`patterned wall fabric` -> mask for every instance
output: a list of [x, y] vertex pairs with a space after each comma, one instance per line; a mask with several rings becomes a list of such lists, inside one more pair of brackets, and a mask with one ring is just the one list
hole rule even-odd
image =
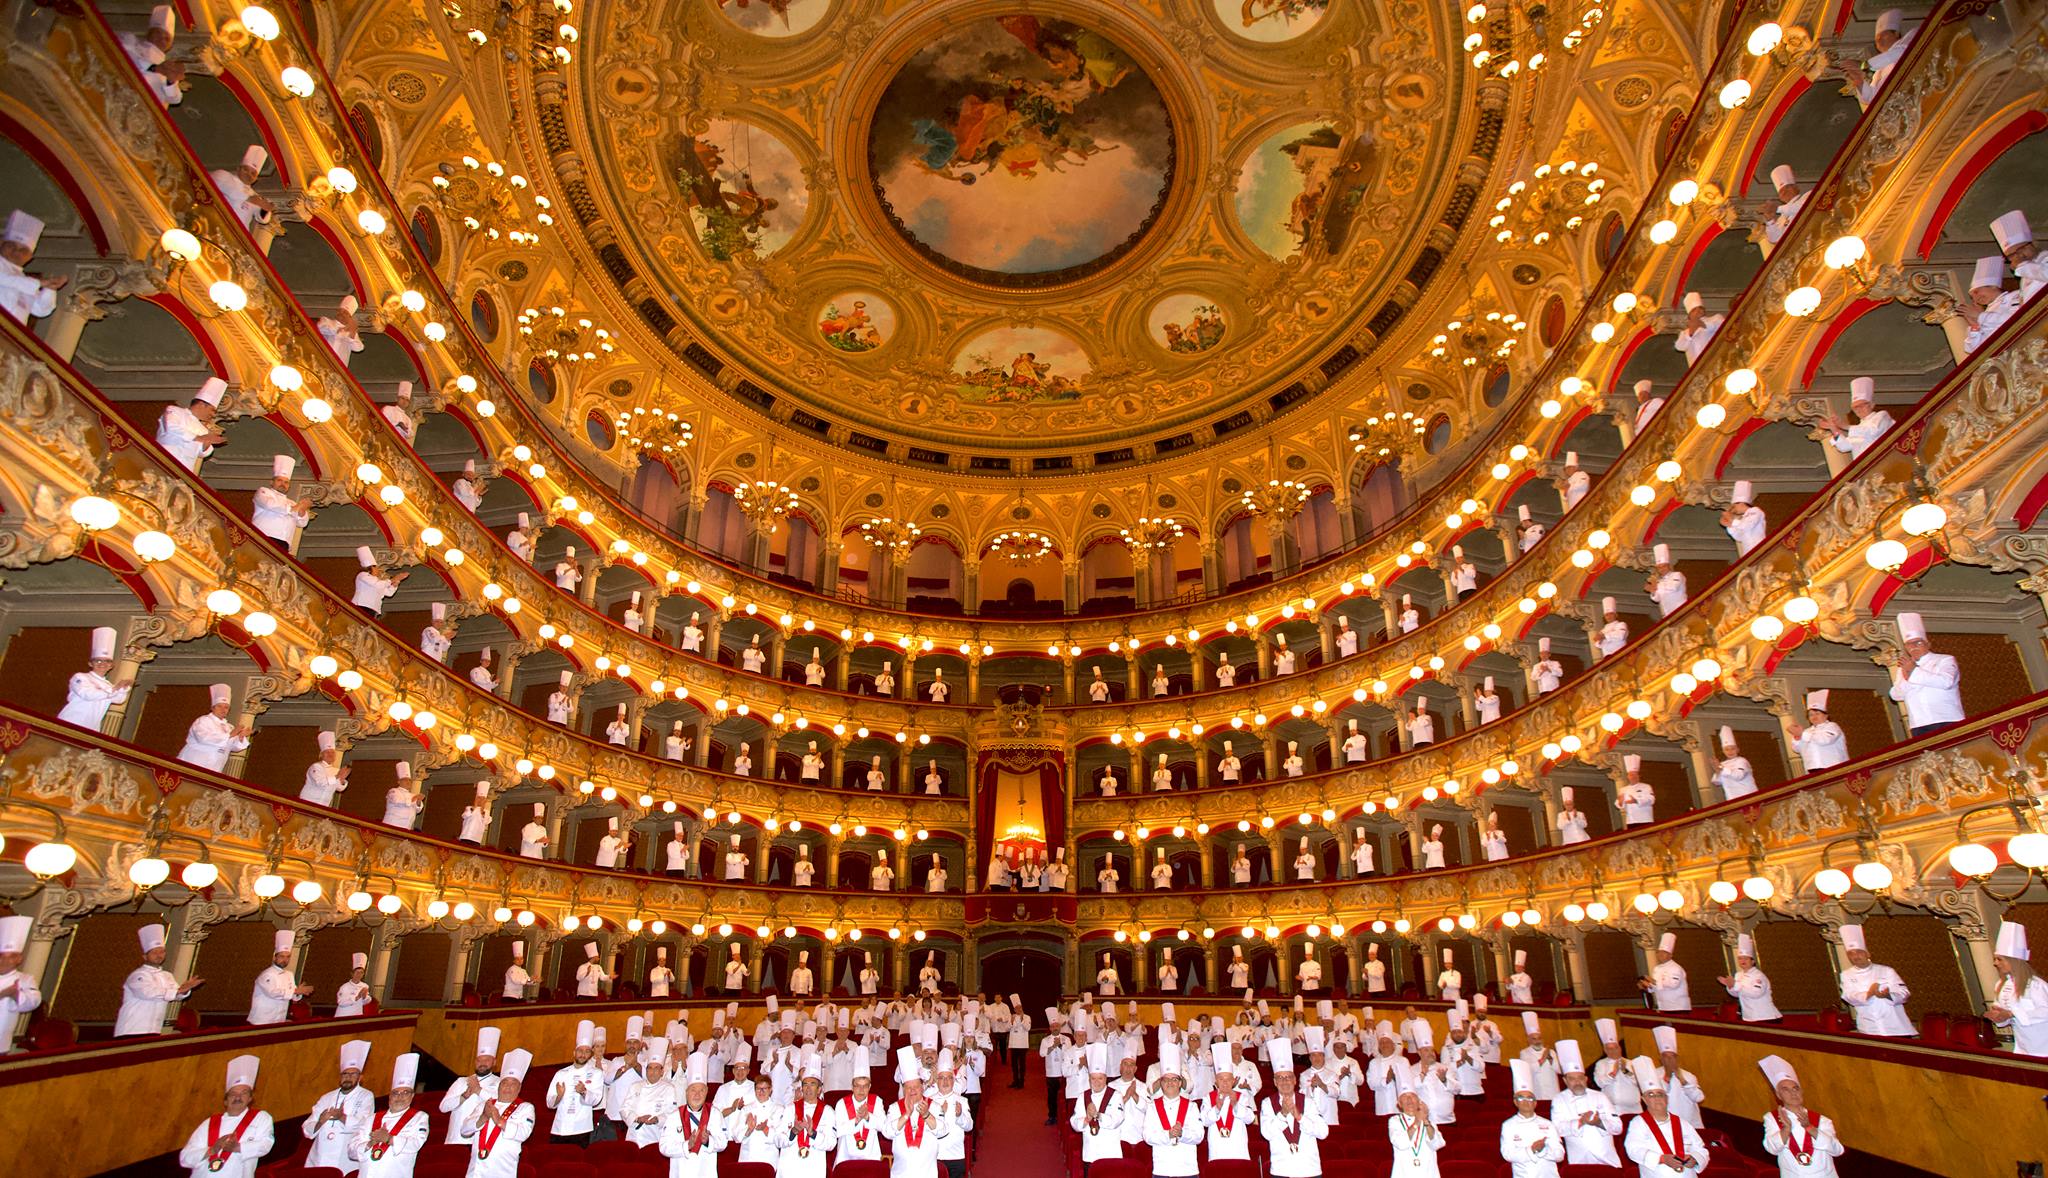
[[1712, 928], [1673, 926], [1679, 941], [1673, 958], [1686, 969], [1688, 986], [1695, 1009], [1711, 1010], [1729, 997], [1717, 979], [1729, 972], [1732, 955], [1724, 947], [1720, 932]]
[[[1527, 952], [1526, 972], [1532, 977], [1536, 997], [1540, 1000], [1570, 987], [1569, 973], [1561, 967], [1557, 943], [1548, 937], [1537, 935], [1510, 936], [1510, 965], [1513, 950], [1522, 950]], [[1503, 979], [1502, 988], [1504, 994], [1505, 984]]]
[[1584, 942], [1588, 970], [1593, 989], [1592, 1001], [1640, 1001], [1640, 993], [1635, 984], [1642, 973], [1642, 964], [1634, 940], [1629, 934], [1615, 930], [1595, 930], [1586, 934]]
[[1966, 712], [1973, 715], [1998, 710], [2015, 698], [2033, 691], [2026, 668], [2010, 638], [1999, 634], [1960, 633], [1956, 634], [1936, 633], [1930, 635], [1930, 645], [1937, 651], [1954, 655], [1962, 669], [1961, 691]]
[[352, 953], [370, 951], [373, 934], [368, 927], [341, 927], [328, 930], [310, 940], [299, 970], [299, 982], [316, 987], [307, 999], [317, 1009], [323, 1010], [335, 1004], [337, 988], [350, 976]]
[[391, 998], [400, 1001], [438, 1002], [442, 1000], [452, 942], [449, 934], [422, 932], [406, 937], [401, 944], [391, 975]]
[[1771, 979], [1775, 1003], [1786, 1013], [1815, 1011], [1840, 1004], [1839, 980], [1829, 947], [1819, 928], [1802, 920], [1774, 920], [1760, 923], [1751, 930], [1756, 942], [1759, 966]]
[[111, 1021], [119, 1011], [125, 977], [142, 963], [137, 930], [146, 923], [162, 923], [162, 917], [107, 911], [77, 924], [72, 935], [63, 942], [62, 987], [53, 995], [46, 991], [44, 1015], [80, 1022]]
[[215, 926], [201, 945], [194, 973], [208, 983], [196, 993], [189, 1004], [197, 1007], [202, 1014], [230, 1014], [247, 1015], [255, 977], [270, 965], [275, 926], [265, 919], [243, 919]]
[[1905, 981], [1910, 992], [1906, 1011], [1916, 1023], [1927, 1012], [1968, 1013], [1973, 1008], [1961, 974], [1958, 944], [1941, 918], [1927, 915], [1874, 916], [1864, 921], [1867, 943], [1874, 962], [1893, 966]]

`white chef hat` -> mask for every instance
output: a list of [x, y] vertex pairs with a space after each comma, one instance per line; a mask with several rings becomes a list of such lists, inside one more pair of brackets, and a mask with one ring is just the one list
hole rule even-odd
[[390, 1086], [392, 1090], [416, 1088], [420, 1057], [419, 1053], [406, 1053], [398, 1056], [393, 1063]]
[[[1444, 947], [1441, 952], [1441, 959], [1446, 966], [1453, 964], [1453, 950], [1449, 947]], [[1437, 830], [1442, 829], [1438, 826]]]
[[1972, 290], [1983, 287], [1997, 288], [2002, 286], [2007, 270], [2004, 258], [1999, 255], [1987, 255], [1977, 259], [1970, 284]]
[[1796, 172], [1790, 164], [1778, 164], [1771, 169], [1770, 179], [1773, 189], [1779, 189], [1796, 183]]
[[247, 1054], [232, 1058], [227, 1065], [224, 1091], [231, 1090], [237, 1087], [254, 1087], [262, 1062], [257, 1055]]
[[1108, 1047], [1107, 1042], [1094, 1042], [1087, 1045], [1084, 1051], [1087, 1069], [1091, 1074], [1096, 1073], [1107, 1075], [1109, 1070]]
[[269, 160], [269, 155], [266, 148], [259, 144], [252, 144], [246, 147], [240, 161], [241, 166], [249, 169], [259, 175], [265, 170]]
[[[1430, 833], [1432, 838], [1436, 838], [1440, 837], [1443, 831], [1443, 827], [1441, 823], [1432, 824]], [[1446, 950], [1446, 957], [1450, 951]]]
[[1677, 945], [1677, 937], [1675, 932], [1664, 932], [1659, 940], [1658, 949], [1663, 952], [1675, 953]]
[[1294, 1060], [1294, 1044], [1290, 1038], [1276, 1036], [1267, 1040], [1264, 1046], [1267, 1059], [1272, 1071], [1276, 1074], [1284, 1072], [1292, 1073], [1296, 1070]]
[[1530, 1063], [1516, 1056], [1508, 1061], [1511, 1071], [1511, 1092], [1526, 1092], [1534, 1094], [1533, 1073]]
[[1289, 753], [1294, 753], [1298, 751], [1298, 741], [1290, 740], [1287, 745]]
[[2016, 246], [2032, 242], [2033, 236], [2027, 217], [2023, 211], [2015, 209], [2007, 212], [1996, 218], [1989, 225], [2001, 250], [2009, 251]]
[[1731, 494], [1732, 502], [1747, 505], [1753, 505], [1754, 501], [1753, 483], [1749, 480], [1737, 480], [1734, 484]]
[[1618, 605], [1617, 598], [1613, 596], [1604, 596], [1602, 599], [1602, 608], [1603, 614], [1614, 613], [1618, 613]]
[[1851, 404], [1874, 404], [1875, 383], [1874, 378], [1866, 377], [1858, 377], [1851, 380]]
[[1897, 33], [1902, 30], [1904, 15], [1901, 9], [1893, 8], [1882, 12], [1877, 20], [1876, 33], [1883, 33], [1888, 32]]
[[1347, 730], [1353, 733], [1357, 732], [1358, 722], [1356, 718], [1347, 718]]
[[586, 958], [593, 961], [597, 959], [599, 955], [599, 946], [593, 941], [589, 942], [585, 942], [583, 947]]
[[36, 248], [45, 226], [43, 221], [20, 209], [14, 209], [9, 213], [5, 223], [4, 230], [0, 230], [0, 239], [9, 244], [21, 245], [32, 251]]
[[1601, 1018], [1595, 1020], [1596, 1035], [1601, 1043], [1619, 1043], [1618, 1022], [1612, 1018]]
[[1859, 924], [1845, 924], [1840, 927], [1840, 939], [1845, 950], [1860, 950], [1867, 951], [1867, 943], [1863, 926]]
[[1637, 395], [1642, 396], [1648, 395], [1654, 388], [1654, 381], [1650, 379], [1640, 379], [1634, 383], [1633, 390]]
[[588, 1047], [594, 1045], [595, 1033], [595, 1024], [590, 1020], [581, 1020], [577, 1023], [574, 1043], [575, 1047]]
[[1541, 1034], [1540, 1020], [1537, 1013], [1533, 1011], [1524, 1011], [1521, 1016], [1522, 1023], [1526, 1034], [1536, 1036]]
[[1748, 933], [1738, 934], [1736, 950], [1736, 956], [1740, 958], [1745, 957], [1754, 960], [1756, 956], [1753, 937]]
[[274, 454], [272, 461], [272, 479], [282, 478], [287, 479], [291, 478], [295, 470], [297, 460], [294, 456], [287, 454]]
[[1667, 1025], [1660, 1025], [1653, 1028], [1653, 1038], [1660, 1053], [1676, 1053], [1678, 1049], [1677, 1040], [1677, 1033], [1674, 1027]]
[[1574, 803], [1575, 797], [1575, 789], [1571, 786], [1562, 786], [1560, 789], [1560, 796], [1562, 803], [1568, 806]]
[[1532, 514], [1529, 504], [1524, 503], [1517, 506], [1517, 513], [1519, 521], [1526, 524], [1532, 522]]
[[1657, 1093], [1661, 1094], [1666, 1092], [1665, 1082], [1657, 1064], [1647, 1056], [1636, 1056], [1630, 1062], [1630, 1067], [1635, 1078], [1638, 1089], [1643, 1094]]
[[1995, 955], [2021, 960], [2028, 960], [2030, 955], [2026, 929], [2024, 925], [2014, 921], [2002, 920], [1999, 927], [1996, 940]]
[[533, 817], [538, 819], [546, 817], [546, 807], [545, 803], [537, 802], [533, 804]]
[[402, 782], [411, 778], [411, 767], [409, 762], [405, 761], [394, 762], [394, 772], [397, 780]]
[[1483, 689], [1487, 691], [1495, 691], [1495, 676], [1488, 675], [1483, 677]]
[[1683, 308], [1688, 312], [1703, 309], [1703, 298], [1697, 291], [1689, 291], [1684, 294], [1682, 301]]
[[[343, 315], [352, 316], [356, 314], [360, 307], [359, 300], [352, 294], [342, 296], [337, 305], [339, 310]], [[410, 390], [410, 382], [404, 382], [401, 387], [401, 400]]]
[[355, 548], [355, 555], [361, 568], [370, 568], [376, 565], [375, 555], [370, 546], [362, 545]]
[[1551, 652], [1550, 638], [1547, 635], [1538, 637], [1538, 647], [1539, 653], [1547, 655]]
[[368, 957], [367, 953], [361, 952], [356, 952], [351, 955], [351, 969], [363, 969], [367, 967]]
[[1730, 725], [1722, 725], [1719, 731], [1719, 741], [1724, 750], [1733, 753], [1739, 748], [1735, 730]]
[[1627, 772], [1638, 772], [1641, 767], [1642, 757], [1638, 754], [1624, 754], [1624, 766]]
[[339, 1070], [344, 1071], [354, 1070], [360, 1072], [366, 1063], [373, 1044], [367, 1040], [351, 1040], [342, 1044], [339, 1049]]
[[1672, 564], [1670, 550], [1668, 544], [1658, 543], [1653, 546], [1653, 559], [1655, 564], [1665, 565]]
[[96, 627], [91, 631], [89, 661], [111, 660], [114, 658], [118, 632], [112, 627]]
[[492, 646], [484, 646], [479, 653], [479, 661], [480, 665], [487, 666], [492, 662], [494, 653]]
[[10, 916], [0, 919], [0, 953], [21, 953], [25, 949], [34, 918], [27, 916]]
[[1527, 950], [1518, 948], [1513, 951], [1513, 955], [1514, 965], [1516, 969], [1521, 969], [1526, 966], [1527, 958]]
[[[295, 948], [296, 933], [290, 929], [278, 929], [273, 932], [273, 955], [291, 951]], [[4, 934], [4, 923], [0, 923], [0, 951], [9, 951]]]
[[174, 9], [168, 4], [161, 4], [153, 7], [151, 14], [150, 27], [153, 31], [160, 31], [174, 35], [176, 30], [176, 18]]
[[1557, 1057], [1560, 1074], [1584, 1073], [1586, 1070], [1578, 1043], [1572, 1039], [1563, 1039], [1554, 1044]]
[[138, 937], [142, 952], [147, 953], [164, 947], [166, 943], [167, 930], [165, 925], [154, 923], [142, 925], [138, 930]]
[[1327, 1029], [1318, 1024], [1308, 1024], [1301, 1028], [1303, 1050], [1307, 1055], [1325, 1051], [1327, 1040]]
[[1804, 702], [1807, 709], [1824, 712], [1828, 710], [1829, 689], [1817, 689], [1806, 692]]
[[507, 1054], [501, 1062], [499, 1076], [517, 1081], [523, 1080], [531, 1066], [532, 1052], [522, 1049], [515, 1049]]
[[1898, 616], [1897, 621], [1903, 640], [1908, 642], [1916, 640], [1926, 641], [1927, 631], [1922, 616], [1915, 612], [1901, 612]]
[[[475, 1055], [497, 1057], [501, 1038], [501, 1029], [494, 1025], [487, 1025], [479, 1029], [476, 1046]], [[515, 950], [523, 949], [523, 943], [514, 941]]]
[[207, 379], [194, 394], [194, 399], [215, 407], [219, 406], [227, 387], [226, 379], [215, 376]]
[[523, 511], [518, 513], [517, 518], [517, 528], [523, 531], [531, 526], [529, 513]]
[[709, 1063], [709, 1055], [701, 1052], [690, 1054], [685, 1065], [685, 1086], [710, 1083]]
[[1775, 1093], [1778, 1085], [1788, 1080], [1798, 1083], [1796, 1071], [1787, 1061], [1776, 1055], [1771, 1055], [1758, 1060], [1758, 1066], [1763, 1073], [1773, 1093]]

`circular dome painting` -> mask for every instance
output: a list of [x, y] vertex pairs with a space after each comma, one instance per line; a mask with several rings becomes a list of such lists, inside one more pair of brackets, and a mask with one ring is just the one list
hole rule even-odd
[[767, 131], [738, 120], [715, 121], [706, 134], [684, 138], [677, 180], [687, 200], [703, 250], [715, 261], [730, 261], [749, 255], [766, 257], [789, 241], [803, 221], [809, 194], [798, 160], [789, 148]]
[[829, 300], [820, 313], [817, 326], [825, 344], [838, 352], [863, 353], [882, 347], [895, 332], [897, 320], [893, 307], [876, 293], [863, 290], [843, 292]]
[[1009, 15], [972, 21], [939, 36], [901, 67], [879, 100], [869, 133], [869, 164], [876, 195], [895, 230], [930, 263], [964, 278], [1015, 289], [1054, 285], [1098, 271], [1134, 247], [1157, 218], [1171, 183], [1175, 154], [1170, 117], [1155, 83], [1124, 50], [1099, 33], [1068, 21], [1028, 15]]
[[1343, 134], [1331, 123], [1306, 123], [1288, 127], [1264, 139], [1246, 161], [1238, 179], [1235, 201], [1239, 222], [1252, 241], [1275, 258], [1333, 256], [1341, 253], [1365, 190], [1364, 173], [1370, 142], [1359, 137]]
[[1183, 293], [1171, 295], [1155, 304], [1148, 317], [1148, 329], [1155, 343], [1171, 352], [1189, 354], [1204, 352], [1222, 342], [1226, 332], [1226, 322], [1222, 312], [1210, 298], [1198, 294]]
[[765, 37], [792, 37], [805, 32], [816, 26], [830, 7], [832, 0], [717, 0], [721, 13], [734, 24], [751, 33]]
[[1211, 0], [1219, 18], [1235, 33], [1250, 40], [1267, 43], [1284, 42], [1303, 35], [1319, 23], [1327, 11], [1329, 0]]

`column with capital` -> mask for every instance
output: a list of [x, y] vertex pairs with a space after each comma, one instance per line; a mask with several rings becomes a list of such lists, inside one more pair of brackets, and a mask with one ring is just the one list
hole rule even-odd
[[756, 937], [749, 939], [746, 957], [748, 966], [747, 980], [751, 982], [755, 993], [762, 990], [762, 968], [765, 957], [765, 942], [763, 938]]
[[1081, 603], [1081, 563], [1078, 556], [1067, 556], [1062, 558], [1061, 563], [1064, 608], [1066, 613], [1072, 614], [1078, 611]]
[[1398, 596], [1390, 591], [1378, 593], [1375, 597], [1383, 611], [1385, 642], [1393, 642], [1400, 634], [1399, 621]]
[[1133, 648], [1126, 651], [1125, 664], [1125, 673], [1127, 693], [1125, 699], [1130, 702], [1135, 703], [1146, 698], [1141, 662], [1137, 650]]
[[839, 537], [831, 537], [823, 540], [820, 546], [820, 565], [817, 578], [818, 593], [829, 596], [835, 594], [838, 589], [840, 570], [844, 549], [844, 539]]
[[1298, 547], [1288, 527], [1292, 514], [1275, 510], [1265, 516], [1272, 572], [1277, 577], [1293, 570], [1298, 563]]
[[1133, 570], [1134, 596], [1136, 606], [1140, 609], [1150, 608], [1153, 603], [1152, 580], [1152, 549], [1145, 547], [1133, 547], [1130, 552]]
[[1200, 555], [1203, 578], [1203, 588], [1205, 595], [1211, 595], [1221, 592], [1224, 584], [1224, 575], [1221, 557], [1216, 541], [1212, 536], [1205, 534], [1198, 539], [1198, 550]]
[[1455, 677], [1452, 682], [1458, 696], [1464, 731], [1469, 732], [1475, 730], [1478, 726], [1475, 701], [1475, 689], [1470, 675], [1460, 675]]
[[825, 876], [825, 886], [829, 889], [839, 888], [840, 874], [840, 857], [845, 838], [844, 834], [831, 834], [828, 827], [823, 847], [824, 857], [823, 869]]
[[966, 656], [967, 666], [965, 698], [959, 702], [971, 705], [978, 704], [980, 699], [980, 675], [982, 655], [981, 647], [970, 643]]
[[769, 632], [765, 673], [769, 678], [780, 680], [782, 676], [787, 638], [785, 632], [778, 623]]
[[1077, 697], [1077, 675], [1078, 669], [1076, 660], [1066, 648], [1061, 648], [1060, 659], [1062, 670], [1065, 702], [1070, 705], [1086, 702]]
[[119, 657], [106, 678], [113, 683], [129, 682], [132, 686], [128, 699], [110, 706], [102, 721], [100, 731], [105, 734], [132, 740], [134, 735], [126, 730], [131, 704], [139, 716], [139, 701], [144, 692], [138, 678], [141, 665], [156, 658], [156, 652], [152, 642], [128, 639], [129, 635], [143, 634], [163, 626], [166, 620], [152, 615], [129, 618], [127, 624], [117, 627], [124, 638], [117, 650]]
[[981, 592], [980, 582], [982, 559], [978, 557], [962, 560], [963, 580], [962, 605], [970, 612], [978, 612]]
[[1588, 1001], [1593, 993], [1591, 974], [1585, 951], [1585, 933], [1574, 926], [1567, 926], [1556, 935], [1565, 954], [1574, 997], [1580, 1001]]

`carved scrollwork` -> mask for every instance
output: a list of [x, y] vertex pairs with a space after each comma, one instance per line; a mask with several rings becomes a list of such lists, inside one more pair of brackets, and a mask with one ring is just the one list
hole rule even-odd
[[139, 807], [142, 787], [138, 772], [109, 758], [99, 750], [67, 747], [39, 760], [25, 770], [9, 767], [4, 774], [11, 785], [42, 801], [60, 801], [73, 813], [92, 807], [118, 814], [134, 814]]
[[350, 829], [325, 818], [317, 818], [300, 824], [290, 832], [287, 845], [291, 851], [319, 861], [354, 862], [361, 848]]
[[93, 470], [98, 464], [101, 448], [94, 444], [95, 425], [45, 365], [11, 349], [0, 360], [0, 417], [46, 452], [78, 470]]
[[263, 809], [254, 802], [224, 790], [204, 790], [185, 805], [180, 818], [181, 825], [212, 839], [249, 843], [261, 842], [264, 838], [265, 816]]
[[1823, 791], [1808, 790], [1793, 794], [1772, 806], [1767, 829], [1774, 840], [1785, 843], [1813, 840], [1840, 830], [1846, 824], [1846, 816], [1842, 807]]
[[1938, 749], [1915, 758], [1893, 772], [1883, 794], [1885, 808], [1895, 814], [1905, 814], [1924, 808], [1948, 809], [1959, 802], [1987, 796], [2004, 788], [1998, 774], [1958, 749]]

